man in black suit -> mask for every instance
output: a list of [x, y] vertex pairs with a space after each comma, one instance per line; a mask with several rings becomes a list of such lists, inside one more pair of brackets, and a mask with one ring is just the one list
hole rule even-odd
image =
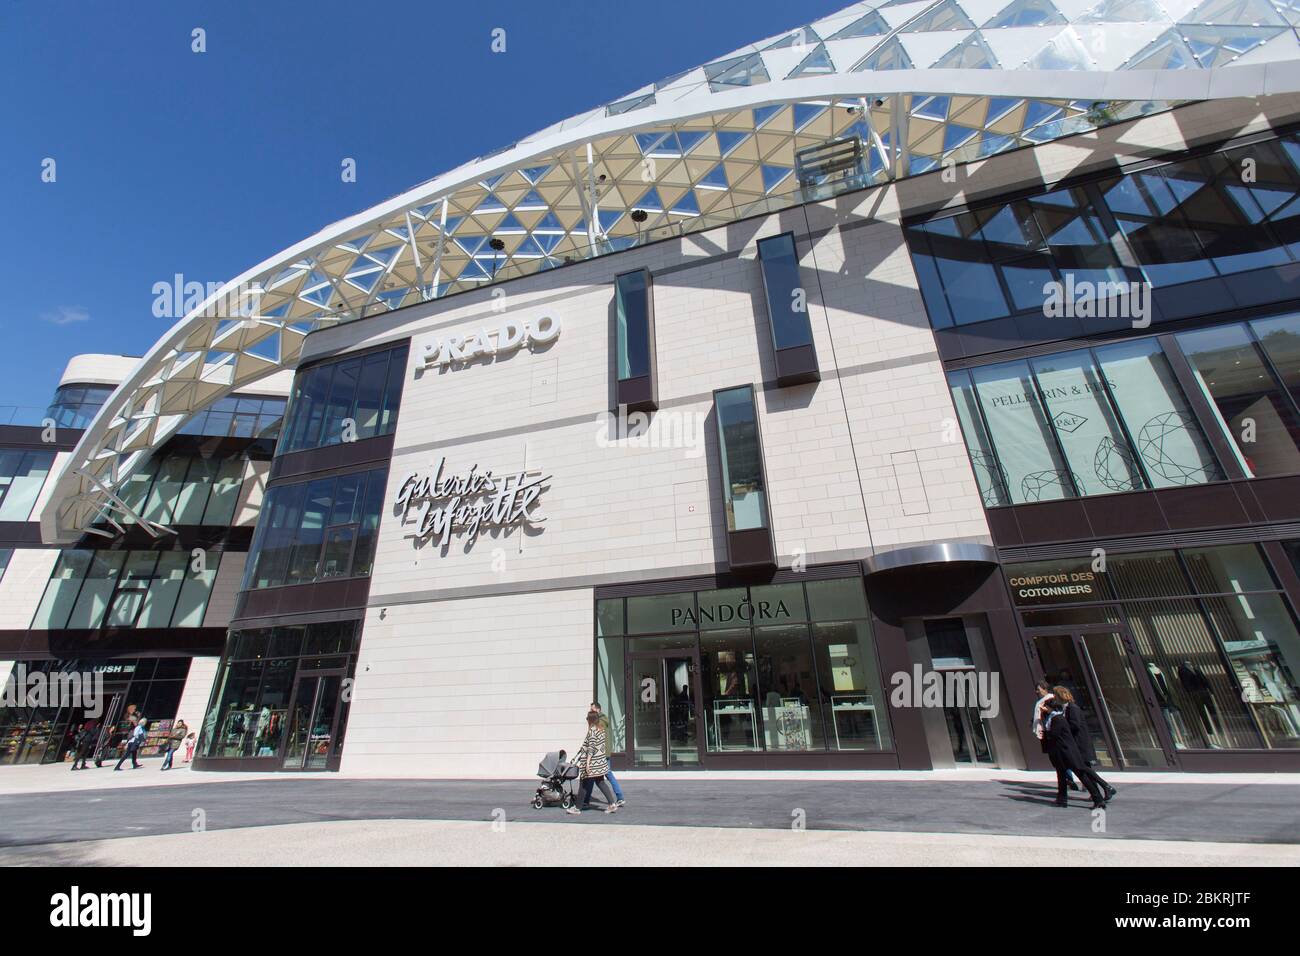
[[1067, 775], [1071, 770], [1087, 788], [1093, 802], [1093, 809], [1105, 808], [1105, 798], [1095, 781], [1095, 776], [1085, 767], [1063, 709], [1064, 703], [1054, 696], [1043, 702], [1041, 712], [1044, 730], [1043, 747], [1057, 772], [1057, 794], [1055, 805], [1061, 807], [1068, 806], [1067, 791]]
[[[1092, 737], [1081, 709], [1069, 688], [1059, 685], [1052, 688], [1053, 694], [1063, 705], [1067, 722], [1084, 765], [1084, 773], [1091, 778], [1108, 802], [1116, 796], [1118, 791], [1091, 768], [1097, 764], [1097, 757]], [[1080, 779], [1084, 780], [1084, 775], [1080, 775]]]

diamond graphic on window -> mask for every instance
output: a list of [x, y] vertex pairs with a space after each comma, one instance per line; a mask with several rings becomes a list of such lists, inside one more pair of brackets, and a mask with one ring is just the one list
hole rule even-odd
[[1073, 432], [1086, 423], [1087, 418], [1073, 413], [1065, 412], [1061, 412], [1053, 418], [1053, 422], [1058, 428], [1067, 432]]

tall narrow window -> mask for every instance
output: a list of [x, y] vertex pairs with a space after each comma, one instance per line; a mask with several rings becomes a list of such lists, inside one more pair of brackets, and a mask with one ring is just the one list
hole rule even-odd
[[758, 241], [758, 253], [762, 270], [777, 372], [777, 385], [786, 386], [818, 381], [820, 377], [810, 321], [807, 290], [800, 280], [798, 256], [792, 232]]
[[770, 524], [758, 418], [753, 386], [748, 385], [714, 392], [718, 432], [723, 496], [728, 536], [728, 549], [732, 567], [765, 567], [775, 564]]
[[657, 408], [657, 388], [655, 370], [655, 339], [651, 280], [648, 270], [640, 270], [616, 276], [616, 370], [617, 374], [616, 403], [634, 411], [650, 411]]

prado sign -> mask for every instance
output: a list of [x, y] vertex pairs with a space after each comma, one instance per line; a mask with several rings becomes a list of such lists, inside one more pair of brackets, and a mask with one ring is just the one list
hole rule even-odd
[[507, 319], [496, 329], [481, 328], [476, 334], [449, 335], [446, 339], [434, 339], [424, 345], [420, 368], [436, 365], [445, 367], [454, 362], [467, 363], [482, 356], [499, 356], [514, 352], [526, 345], [547, 345], [559, 337], [561, 326], [559, 318], [550, 313], [543, 313], [534, 319], [525, 321]]
[[467, 535], [471, 542], [490, 528], [509, 528], [542, 523], [546, 519], [537, 513], [538, 500], [550, 477], [534, 470], [520, 471], [501, 476], [473, 465], [466, 474], [444, 475], [446, 459], [442, 458], [432, 476], [414, 472], [402, 483], [395, 500], [404, 524], [413, 506], [420, 509], [416, 532], [412, 535], [418, 542], [428, 539], [447, 546], [455, 532]]

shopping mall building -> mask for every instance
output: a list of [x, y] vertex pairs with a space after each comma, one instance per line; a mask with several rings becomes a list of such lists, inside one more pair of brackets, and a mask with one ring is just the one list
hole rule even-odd
[[[199, 770], [332, 769], [399, 775], [529, 775], [542, 752], [578, 745], [589, 700], [599, 700], [614, 722], [615, 767], [807, 770], [1047, 766], [1029, 725], [1038, 677], [1070, 687], [1088, 714], [1103, 766], [1120, 769], [1300, 771], [1300, 51], [1288, 3], [921, 0], [852, 7], [569, 119], [325, 229], [242, 275], [175, 325], [57, 453], [26, 525], [0, 525], [15, 550], [0, 588], [5, 656], [24, 661], [186, 662], [188, 677], [144, 709], [201, 723]], [[168, 621], [139, 616], [164, 569], [197, 547], [220, 552], [203, 618], [182, 595]], [[293, 372], [276, 445], [194, 426]], [[168, 464], [208, 441], [205, 471], [240, 488], [211, 520], [186, 496], [195, 464]], [[179, 496], [170, 515], [149, 512], [145, 483]], [[157, 556], [141, 587], [130, 569]]]

